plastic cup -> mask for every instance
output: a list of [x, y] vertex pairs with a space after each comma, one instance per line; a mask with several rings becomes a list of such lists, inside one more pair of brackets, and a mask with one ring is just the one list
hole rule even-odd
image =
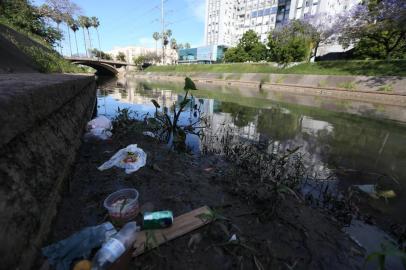
[[112, 222], [118, 225], [122, 225], [130, 221], [135, 219], [135, 218], [139, 213], [139, 201], [138, 203], [139, 194], [136, 189], [121, 189], [109, 195], [104, 201], [104, 207], [107, 209]]

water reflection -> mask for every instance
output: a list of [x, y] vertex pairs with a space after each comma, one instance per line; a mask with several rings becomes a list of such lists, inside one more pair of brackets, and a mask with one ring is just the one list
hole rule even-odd
[[[211, 127], [208, 134], [220, 134], [225, 125], [231, 126], [241, 139], [277, 144], [283, 149], [301, 146], [301, 150], [308, 158], [308, 165], [318, 178], [330, 178], [332, 174], [339, 182], [339, 187], [344, 188], [354, 184], [381, 184], [395, 189], [398, 196], [387, 203], [378, 203], [375, 208], [392, 216], [395, 221], [402, 223], [406, 220], [406, 213], [401, 207], [406, 203], [404, 191], [406, 183], [406, 128], [404, 124], [379, 118], [390, 115], [390, 119], [402, 120], [406, 113], [404, 108], [348, 101], [331, 100], [305, 96], [287, 96], [279, 93], [265, 92], [249, 89], [232, 89], [224, 88], [207, 89], [194, 92], [204, 114], [208, 117]], [[154, 114], [154, 107], [150, 100], [155, 99], [162, 105], [169, 107], [180, 100], [183, 94], [182, 86], [177, 84], [165, 85], [131, 79], [120, 81], [113, 80], [101, 82], [98, 98], [99, 112], [113, 118], [118, 107], [128, 107], [140, 114]], [[188, 136], [187, 142], [194, 152], [200, 152], [204, 145], [210, 143], [210, 147], [222, 147], [207, 140], [201, 140], [195, 136]], [[190, 109], [182, 115], [181, 121], [188, 122], [192, 117]], [[400, 183], [396, 185], [392, 179]], [[312, 105], [306, 107], [300, 104]]]

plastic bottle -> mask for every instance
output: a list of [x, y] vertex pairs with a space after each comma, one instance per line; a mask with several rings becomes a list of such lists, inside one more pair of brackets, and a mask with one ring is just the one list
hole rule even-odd
[[115, 235], [110, 238], [102, 247], [96, 254], [92, 262], [92, 270], [105, 270], [110, 266], [127, 250], [132, 246], [136, 239], [137, 233], [139, 229], [137, 226], [136, 222], [129, 222]]

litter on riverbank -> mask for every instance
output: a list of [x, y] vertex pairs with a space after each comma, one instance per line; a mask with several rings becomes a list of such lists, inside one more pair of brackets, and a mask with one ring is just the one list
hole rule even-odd
[[[202, 218], [210, 218], [213, 222], [207, 226], [168, 242], [139, 256], [131, 261], [131, 267], [139, 269], [239, 269], [271, 269], [289, 266], [298, 269], [357, 269], [363, 265], [363, 250], [344, 233], [335, 219], [294, 199], [288, 193], [273, 215], [268, 215], [268, 205], [265, 197], [260, 194], [254, 199], [242, 192], [246, 183], [242, 179], [249, 179], [249, 175], [234, 174], [238, 168], [217, 155], [193, 156], [168, 150], [165, 145], [157, 144], [156, 140], [141, 134], [144, 128], [142, 123], [135, 123], [132, 129], [115, 130], [112, 142], [89, 140], [82, 145], [75, 168], [69, 190], [64, 196], [49, 243], [56, 242], [85, 227], [103, 223], [109, 219], [107, 212], [101, 205], [104, 200], [110, 193], [123, 188], [136, 188], [140, 194], [139, 199], [141, 211], [144, 205], [148, 205], [148, 211], [171, 209], [175, 217], [207, 204], [214, 211]], [[118, 167], [103, 171], [97, 169], [98, 165], [118, 150], [134, 142], [149, 156], [145, 167], [132, 174], [127, 174]], [[145, 237], [151, 245], [154, 241], [152, 237]]]

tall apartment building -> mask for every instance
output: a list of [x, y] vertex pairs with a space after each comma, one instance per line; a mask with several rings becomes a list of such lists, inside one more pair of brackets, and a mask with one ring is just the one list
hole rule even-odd
[[333, 16], [351, 8], [362, 0], [206, 0], [206, 14], [205, 41], [206, 45], [217, 45], [235, 46], [244, 33], [249, 30], [253, 30], [257, 32], [263, 42], [265, 41], [270, 30], [287, 21], [293, 19], [302, 19], [314, 14], [321, 13]]

